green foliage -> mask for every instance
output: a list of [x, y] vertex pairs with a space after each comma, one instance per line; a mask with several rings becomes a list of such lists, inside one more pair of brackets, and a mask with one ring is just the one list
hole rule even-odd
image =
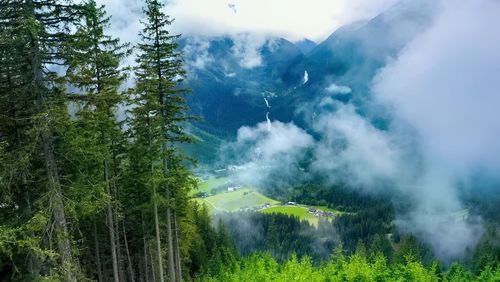
[[[22, 279], [36, 279], [60, 276], [73, 281], [76, 267], [72, 260], [67, 223], [65, 214], [68, 210], [63, 201], [64, 187], [59, 176], [64, 174], [60, 169], [58, 162], [63, 154], [65, 126], [68, 117], [62, 77], [48, 66], [61, 64], [65, 51], [63, 46], [72, 35], [69, 28], [78, 14], [79, 6], [53, 0], [43, 1], [13, 1], [1, 1], [0, 22], [0, 98], [2, 102], [0, 106], [0, 143], [3, 147], [0, 177], [0, 220], [2, 227], [2, 237], [7, 237], [0, 253], [3, 263], [10, 266], [3, 274], [15, 280]], [[4, 255], [9, 259], [3, 261]]]
[[[121, 173], [116, 162], [117, 156], [123, 152], [122, 145], [125, 137], [121, 130], [121, 123], [117, 121], [116, 111], [125, 101], [125, 96], [117, 90], [127, 77], [124, 72], [119, 66], [126, 55], [130, 53], [130, 49], [125, 45], [120, 44], [118, 39], [106, 35], [104, 30], [109, 27], [109, 19], [105, 15], [104, 8], [99, 6], [93, 1], [89, 1], [83, 7], [82, 11], [83, 19], [77, 26], [78, 28], [72, 40], [66, 44], [67, 54], [66, 64], [68, 65], [67, 76], [68, 83], [77, 87], [80, 93], [69, 95], [73, 107], [77, 108], [75, 119], [68, 121], [68, 131], [64, 134], [68, 144], [66, 150], [67, 167], [75, 168], [76, 172], [69, 174], [71, 185], [70, 195], [75, 199], [80, 199], [75, 209], [82, 216], [94, 216], [103, 210], [106, 205], [111, 202], [113, 197], [106, 190], [107, 185], [115, 186], [117, 179]], [[105, 176], [105, 169], [113, 170], [108, 177]], [[105, 168], [106, 164], [111, 167]]]
[[[258, 253], [242, 259], [231, 267], [221, 267], [216, 274], [208, 274], [198, 281], [368, 281], [475, 281], [498, 281], [500, 271], [491, 267], [485, 269], [477, 275], [463, 269], [460, 265], [456, 264], [445, 272], [438, 271], [432, 266], [426, 267], [422, 263], [410, 260], [404, 263], [388, 264], [386, 258], [380, 254], [368, 259], [357, 254], [346, 257], [342, 256], [334, 260], [330, 260], [324, 263], [315, 265], [308, 256], [299, 259], [295, 256], [279, 265], [269, 254]], [[444, 274], [444, 280], [440, 276]]]

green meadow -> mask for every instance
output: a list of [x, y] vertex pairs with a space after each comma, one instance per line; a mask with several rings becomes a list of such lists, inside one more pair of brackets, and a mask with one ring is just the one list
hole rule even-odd
[[241, 208], [248, 207], [258, 207], [266, 203], [273, 205], [279, 204], [279, 202], [267, 197], [256, 191], [251, 190], [247, 188], [242, 188], [244, 189], [239, 189], [233, 192], [223, 192], [209, 197], [203, 198], [196, 198], [195, 200], [201, 203], [205, 203], [211, 213], [216, 213], [214, 212], [221, 211], [230, 212], [237, 211]]

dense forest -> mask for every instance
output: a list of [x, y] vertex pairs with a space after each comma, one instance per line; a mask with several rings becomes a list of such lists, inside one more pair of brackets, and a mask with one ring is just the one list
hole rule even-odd
[[[161, 12], [162, 4], [158, 1], [145, 1], [144, 6], [144, 20], [139, 43], [134, 47], [108, 35], [109, 19], [103, 7], [91, 0], [79, 5], [66, 1], [19, 1], [1, 0], [0, 5], [0, 96], [1, 191], [0, 200], [0, 277], [4, 280], [28, 281], [45, 280], [80, 281], [84, 280], [115, 281], [178, 281], [200, 267], [202, 260], [188, 268], [196, 259], [190, 257], [205, 255], [199, 252], [192, 254], [193, 246], [208, 245], [197, 229], [203, 215], [189, 200], [187, 192], [196, 184], [186, 166], [189, 160], [177, 151], [176, 143], [190, 142], [181, 125], [187, 120], [184, 96], [189, 91], [179, 87], [184, 75], [181, 56], [176, 49], [178, 36], [170, 34], [168, 30], [171, 19]], [[137, 64], [131, 69], [123, 66], [124, 59], [133, 53]], [[125, 90], [124, 83], [133, 72], [134, 87]], [[204, 252], [214, 253], [215, 244]]]
[[[180, 36], [170, 32], [171, 18], [164, 13], [162, 0], [144, 0], [140, 42], [133, 45], [109, 34], [110, 18], [105, 9], [93, 0], [75, 3], [64, 0], [0, 0], [0, 281], [363, 281], [500, 281], [497, 208], [494, 201], [486, 208], [474, 205], [485, 216], [488, 228], [475, 248], [467, 251], [466, 257], [456, 262], [440, 262], [430, 248], [415, 236], [398, 230], [394, 225], [396, 208], [388, 197], [364, 195], [340, 186], [325, 185], [318, 181], [281, 190], [263, 187], [263, 193], [282, 202], [292, 201], [310, 205], [325, 206], [342, 212], [333, 220], [320, 220], [317, 227], [297, 217], [278, 213], [236, 212], [211, 215], [206, 207], [191, 199], [199, 183], [191, 168], [196, 165], [196, 156], [188, 156], [179, 148], [194, 141], [186, 129], [193, 120], [186, 102], [186, 95], [194, 95], [185, 82], [186, 72], [183, 67], [183, 56], [178, 47]], [[128, 59], [136, 60], [132, 67], [125, 64]]]

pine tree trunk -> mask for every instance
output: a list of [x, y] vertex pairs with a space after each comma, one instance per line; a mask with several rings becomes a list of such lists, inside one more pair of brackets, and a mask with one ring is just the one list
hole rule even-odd
[[142, 210], [141, 213], [141, 223], [143, 239], [144, 263], [144, 274], [146, 281], [149, 281], [148, 259], [147, 250], [146, 237], [144, 225], [144, 214]]
[[[120, 226], [120, 219], [118, 218], [119, 212], [118, 208], [115, 204], [114, 209], [115, 229], [116, 239], [117, 261], [118, 265], [119, 281], [126, 281], [126, 276], [125, 272], [123, 251], [121, 244], [121, 240], [120, 235], [121, 234], [119, 224]], [[111, 176], [114, 177], [116, 176], [117, 163], [116, 158], [116, 154], [114, 150], [114, 144], [112, 139], [111, 141], [110, 148], [109, 148], [112, 153], [112, 164], [110, 165], [111, 169]], [[119, 202], [119, 190], [113, 182], [112, 188], [113, 188], [114, 199]], [[110, 115], [109, 111], [107, 115]]]
[[161, 243], [159, 225], [158, 210], [156, 198], [156, 186], [157, 185], [153, 184], [153, 194], [154, 200], [153, 198], [154, 210], [155, 227], [156, 237], [156, 244], [158, 255], [159, 276], [160, 282], [164, 282], [163, 265], [162, 258]]
[[[170, 281], [177, 281], [176, 277], [175, 264], [174, 246], [172, 238], [173, 238], [172, 225], [172, 211], [169, 202], [166, 212], [167, 235], [168, 251], [168, 255], [169, 273]], [[168, 173], [168, 169], [167, 162], [164, 155], [163, 163], [164, 173], [165, 178]], [[170, 192], [167, 186], [166, 193], [167, 197], [167, 201], [170, 200]]]
[[44, 132], [42, 135], [43, 148], [45, 157], [45, 162], [51, 195], [50, 198], [50, 205], [52, 208], [54, 215], [55, 223], [55, 227], [57, 231], [57, 243], [64, 272], [65, 272], [67, 280], [72, 282], [77, 280], [73, 268], [76, 266], [74, 262], [71, 250], [71, 245], [68, 236], [68, 231], [67, 224], [62, 197], [62, 193], [55, 160], [52, 147], [52, 135], [48, 132]]
[[129, 249], [127, 239], [125, 225], [122, 221], [123, 233], [124, 243], [127, 257], [127, 261], [129, 272], [130, 278], [129, 280], [133, 282], [135, 282], [135, 275], [133, 267]]
[[153, 280], [151, 280], [157, 282], [156, 277], [155, 267], [153, 255], [151, 249], [151, 247], [148, 248], [149, 252], [151, 261], [152, 275]]
[[[173, 238], [172, 225], [172, 210], [169, 203], [166, 210], [166, 224], [167, 234], [168, 256], [168, 269], [170, 281], [178, 281], [177, 279], [175, 267], [175, 263], [174, 246], [172, 238]], [[164, 177], [167, 177], [168, 173], [168, 169], [167, 162], [165, 158], [165, 152], [163, 152], [163, 163]], [[166, 195], [167, 203], [170, 199], [170, 192], [167, 186]]]
[[175, 212], [175, 210], [173, 215], [174, 221], [174, 227], [175, 235], [174, 239], [176, 260], [176, 269], [177, 273], [178, 281], [182, 281], [182, 274], [181, 259], [179, 243], [179, 235], [178, 229], [179, 229], [177, 221], [177, 216]]
[[94, 234], [95, 254], [96, 259], [97, 273], [98, 277], [98, 281], [101, 282], [103, 281], [102, 266], [100, 256], [100, 249], [97, 230], [97, 227], [95, 219], [93, 220]]
[[[115, 228], [113, 216], [113, 212], [111, 204], [108, 204], [107, 209], [108, 232], [109, 233], [111, 250], [112, 257], [113, 277], [115, 282], [120, 282], [119, 277], [117, 257], [116, 246], [115, 232]], [[104, 160], [104, 172], [105, 176], [106, 188], [108, 195], [111, 196], [111, 192], [109, 180], [109, 167], [108, 160]]]
[[167, 221], [166, 219], [167, 226], [167, 230], [168, 252], [169, 274], [171, 282], [172, 281], [177, 281], [176, 277], [175, 264], [174, 246], [172, 238], [173, 237], [172, 226], [171, 213], [171, 209], [172, 208], [168, 207], [166, 212], [167, 216]]
[[[116, 242], [117, 256], [118, 268], [119, 280], [121, 281], [125, 281], [125, 273], [123, 263], [123, 257], [121, 243], [119, 223], [119, 219], [115, 217], [115, 226]], [[115, 209], [115, 215], [119, 213]]]

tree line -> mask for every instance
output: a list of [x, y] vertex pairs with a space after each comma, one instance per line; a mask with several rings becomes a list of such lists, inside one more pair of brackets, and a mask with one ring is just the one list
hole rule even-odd
[[474, 273], [466, 269], [461, 265], [455, 262], [449, 269], [444, 269], [437, 263], [426, 266], [409, 255], [404, 262], [390, 264], [382, 254], [367, 256], [361, 253], [357, 253], [350, 255], [345, 255], [341, 252], [336, 252], [333, 259], [316, 265], [308, 256], [300, 258], [294, 256], [282, 263], [278, 262], [267, 253], [257, 253], [239, 260], [234, 260], [222, 265], [214, 274], [208, 275], [195, 281], [300, 281], [313, 281], [317, 282], [330, 281], [420, 281], [424, 282], [443, 281], [500, 281], [500, 270], [490, 265], [478, 273]]

